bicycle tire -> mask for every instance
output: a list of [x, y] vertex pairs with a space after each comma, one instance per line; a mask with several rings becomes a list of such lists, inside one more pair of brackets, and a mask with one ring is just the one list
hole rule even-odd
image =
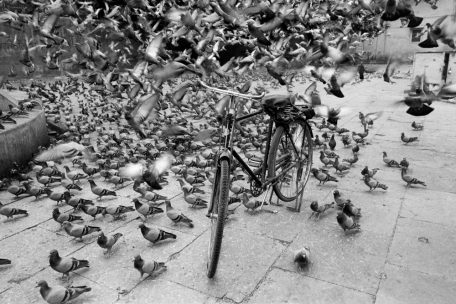
[[[282, 190], [282, 181], [274, 184], [272, 188], [279, 199], [285, 202], [290, 202], [296, 199], [296, 198], [304, 189], [309, 177], [312, 164], [313, 150], [313, 144], [310, 131], [308, 125], [302, 120], [296, 120], [288, 124], [291, 130], [293, 124], [297, 124], [303, 131], [303, 139], [301, 147], [307, 154], [305, 167], [303, 169], [306, 171], [301, 172], [300, 183], [300, 187], [302, 187], [299, 191], [295, 191], [295, 195], [285, 195]], [[273, 178], [277, 176], [276, 171], [277, 170], [276, 165], [279, 146], [284, 143], [282, 140], [283, 136], [288, 137], [284, 126], [278, 126], [275, 131], [271, 142], [271, 146], [268, 158], [268, 178]], [[293, 153], [296, 158], [296, 154], [294, 151]], [[298, 176], [294, 176], [294, 178], [298, 178]], [[292, 147], [287, 147], [292, 150]]]
[[229, 182], [230, 184], [229, 175], [230, 173], [228, 160], [224, 159], [220, 159], [220, 169], [218, 178], [216, 177], [213, 188], [213, 195], [212, 199], [216, 200], [212, 203], [217, 203], [217, 219], [211, 218], [211, 231], [207, 267], [207, 274], [208, 278], [212, 278], [216, 272], [220, 255], [224, 227], [229, 196]]

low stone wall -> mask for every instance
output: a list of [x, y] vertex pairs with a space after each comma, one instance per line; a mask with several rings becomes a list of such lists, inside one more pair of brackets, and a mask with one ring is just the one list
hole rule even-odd
[[[8, 176], [8, 173], [11, 168], [13, 163], [16, 162], [19, 164], [25, 163], [31, 160], [32, 156], [37, 150], [39, 146], [45, 146], [49, 144], [49, 138], [47, 133], [47, 129], [44, 111], [41, 109], [30, 111], [28, 118], [17, 118], [17, 125], [5, 124], [6, 130], [0, 130], [0, 177]], [[0, 94], [0, 104], [4, 105], [8, 103], [17, 104], [17, 101], [8, 99], [10, 98], [7, 94]]]
[[8, 92], [4, 90], [0, 90], [0, 111], [1, 109], [4, 113], [5, 112], [9, 111], [9, 105], [17, 106], [17, 103], [15, 103], [14, 99]]

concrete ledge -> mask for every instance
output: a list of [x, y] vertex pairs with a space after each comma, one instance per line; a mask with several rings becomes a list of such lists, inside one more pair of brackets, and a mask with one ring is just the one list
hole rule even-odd
[[18, 104], [14, 97], [13, 97], [5, 90], [0, 90], [0, 110], [5, 111], [3, 112], [9, 111], [9, 105], [17, 106]]
[[[39, 146], [45, 146], [49, 144], [49, 138], [47, 132], [47, 128], [44, 111], [41, 109], [30, 112], [28, 117], [24, 118], [15, 118], [17, 122], [17, 125], [5, 124], [6, 130], [0, 130], [0, 177], [7, 176], [10, 169], [15, 161], [19, 164], [27, 162], [31, 159], [33, 154], [37, 151]], [[14, 100], [9, 99], [7, 95], [1, 93], [0, 98], [0, 105], [7, 105], [8, 103], [15, 104]]]

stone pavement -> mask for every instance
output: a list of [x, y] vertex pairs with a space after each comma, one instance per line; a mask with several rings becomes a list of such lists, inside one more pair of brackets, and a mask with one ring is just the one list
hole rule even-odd
[[[96, 235], [84, 238], [84, 242], [73, 241], [50, 217], [56, 203], [48, 199], [14, 198], [7, 192], [0, 192], [0, 201], [29, 210], [30, 216], [13, 220], [0, 219], [0, 257], [12, 259], [13, 266], [0, 267], [0, 303], [44, 303], [35, 287], [37, 281], [44, 279], [51, 285], [90, 285], [92, 290], [72, 303], [359, 303], [389, 304], [394, 303], [454, 303], [456, 296], [456, 223], [454, 219], [456, 195], [456, 137], [454, 130], [455, 104], [434, 103], [435, 111], [424, 119], [406, 115], [406, 106], [394, 102], [408, 87], [409, 79], [399, 79], [394, 86], [376, 79], [344, 88], [345, 99], [337, 100], [322, 93], [323, 100], [331, 105], [346, 105], [355, 110], [340, 121], [340, 126], [362, 132], [357, 111], [370, 112], [383, 110], [384, 114], [375, 124], [368, 137], [369, 144], [361, 148], [359, 161], [339, 183], [328, 183], [319, 187], [312, 176], [307, 187], [301, 213], [293, 213], [282, 207], [265, 206], [270, 209], [279, 210], [277, 214], [265, 212], [249, 213], [241, 206], [227, 224], [218, 271], [214, 280], [206, 277], [206, 256], [209, 234], [209, 221], [205, 216], [205, 211], [188, 208], [174, 179], [160, 194], [170, 196], [173, 204], [195, 221], [194, 229], [173, 225], [165, 215], [148, 218], [147, 225], [153, 224], [177, 234], [177, 240], [151, 246], [142, 236], [137, 228], [140, 221], [134, 211], [123, 220], [114, 221], [109, 216], [92, 221], [83, 215], [89, 225], [100, 226], [105, 233], [119, 232], [124, 235], [110, 257], [105, 256], [96, 243]], [[361, 233], [346, 235], [336, 222], [334, 210], [317, 220], [309, 220], [311, 200], [329, 203], [336, 188], [362, 208]], [[71, 274], [69, 282], [65, 282], [49, 267], [48, 256], [51, 249], [58, 249], [61, 255], [90, 260], [91, 268]], [[382, 160], [382, 151], [388, 152], [389, 157], [400, 161], [405, 156], [410, 162], [409, 174], [425, 181], [427, 186], [406, 188], [398, 169], [386, 167]], [[133, 257], [140, 253], [144, 258], [167, 262], [168, 271], [154, 277], [139, 279], [139, 273], [133, 266]], [[370, 192], [361, 179], [360, 171], [365, 166], [382, 169], [375, 175], [379, 181], [388, 185], [389, 189]], [[292, 252], [304, 245], [311, 248], [311, 264], [303, 271], [297, 269], [292, 261]], [[118, 190], [118, 199], [102, 199], [98, 204], [104, 205], [115, 204], [131, 205], [131, 199], [137, 196], [130, 184]], [[419, 142], [406, 145], [400, 141], [401, 131], [410, 136], [419, 136]], [[343, 148], [339, 138], [336, 151], [343, 158], [350, 156], [351, 150]], [[413, 131], [410, 125], [413, 120], [424, 123], [424, 131]], [[95, 199], [84, 180], [82, 198]], [[318, 151], [314, 154], [314, 166], [321, 167]], [[96, 182], [103, 186], [108, 186], [97, 177]], [[210, 193], [210, 187], [206, 186], [206, 198]], [[60, 208], [69, 212], [69, 206]]]

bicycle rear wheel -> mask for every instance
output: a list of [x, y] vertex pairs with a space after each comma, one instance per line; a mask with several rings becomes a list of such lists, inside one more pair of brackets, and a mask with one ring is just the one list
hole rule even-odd
[[[279, 199], [283, 201], [288, 202], [295, 200], [298, 195], [303, 191], [309, 178], [312, 164], [313, 148], [312, 140], [310, 130], [307, 124], [302, 120], [297, 120], [286, 126], [278, 126], [274, 134], [271, 143], [271, 147], [268, 158], [268, 178], [278, 177], [278, 181], [273, 186], [274, 191]], [[296, 179], [298, 182], [296, 185]]]
[[207, 275], [210, 279], [215, 275], [220, 255], [224, 227], [229, 196], [229, 162], [225, 159], [221, 159], [218, 166], [214, 183], [211, 201], [217, 213], [216, 215], [211, 217], [211, 231], [210, 242], [208, 252]]

